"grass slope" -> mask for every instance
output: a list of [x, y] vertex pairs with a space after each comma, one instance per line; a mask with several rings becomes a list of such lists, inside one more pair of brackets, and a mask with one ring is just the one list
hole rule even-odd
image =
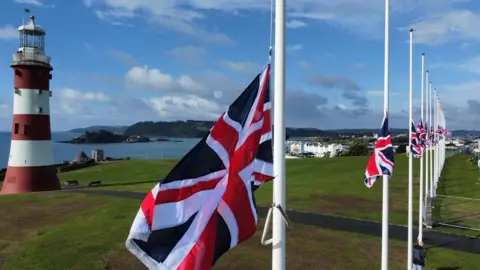
[[[291, 209], [371, 220], [381, 221], [382, 189], [381, 181], [370, 189], [364, 188], [363, 179], [367, 157], [340, 157], [328, 159], [303, 159], [287, 160], [287, 207]], [[478, 168], [470, 164], [463, 155], [456, 155], [446, 162], [442, 178], [439, 183], [438, 194], [443, 195], [476, 198], [477, 201], [438, 196], [434, 213], [435, 221], [444, 222], [465, 226], [471, 226], [480, 229], [480, 186], [478, 178]], [[96, 189], [125, 190], [147, 192], [174, 167], [178, 160], [133, 160], [129, 161], [113, 162], [59, 175], [61, 180], [77, 180], [83, 185], [93, 180], [101, 180], [103, 186]], [[390, 222], [397, 224], [407, 224], [408, 176], [408, 158], [404, 155], [397, 155], [395, 164], [394, 175], [391, 179], [390, 186]], [[419, 160], [414, 159], [414, 225], [418, 223]], [[271, 203], [272, 184], [268, 183], [255, 193], [257, 204], [267, 206]]]
[[[124, 243], [131, 224], [139, 206], [139, 200], [126, 199], [60, 192], [49, 192], [25, 195], [0, 196], [0, 215], [3, 219], [0, 223], [0, 268], [6, 270], [26, 269], [31, 270], [61, 270], [76, 269], [95, 270], [116, 269], [120, 270], [133, 269], [145, 269], [125, 248]], [[292, 230], [288, 234], [287, 269], [327, 269], [331, 270], [350, 269], [378, 269], [380, 261], [380, 238], [335, 231], [297, 224], [293, 224]], [[257, 234], [252, 238], [226, 254], [218, 261], [215, 269], [270, 269], [271, 248], [260, 246], [261, 224]], [[427, 269], [476, 269], [480, 261], [480, 256], [435, 247], [428, 250], [429, 261]], [[405, 243], [390, 240], [390, 269], [405, 269], [406, 250]]]
[[[307, 159], [287, 160], [287, 207], [292, 209], [381, 221], [382, 191], [382, 182], [377, 183], [372, 189], [367, 189], [362, 182], [368, 157], [343, 157], [327, 159]], [[101, 165], [76, 171], [60, 174], [61, 180], [77, 180], [81, 183], [85, 184], [92, 180], [101, 180], [103, 184], [109, 185], [100, 189], [125, 190], [140, 191], [145, 192], [151, 189], [159, 179], [166, 175], [175, 164], [176, 160], [132, 160]], [[390, 219], [392, 223], [406, 224], [407, 216], [408, 161], [405, 155], [397, 155], [396, 160], [396, 165], [390, 186]], [[255, 195], [258, 204], [267, 206], [271, 203], [272, 189], [270, 182], [258, 190]], [[415, 180], [414, 194], [418, 194], [418, 170], [419, 162], [415, 161]], [[418, 216], [418, 205], [415, 209], [415, 217]], [[414, 196], [415, 203], [417, 206], [418, 196]], [[145, 181], [150, 183], [136, 184]]]
[[438, 184], [437, 193], [437, 198], [435, 204], [434, 215], [435, 221], [456, 225], [476, 228], [480, 230], [480, 171], [476, 164], [472, 165], [466, 156], [462, 155], [456, 155], [448, 160], [444, 167], [441, 178]]

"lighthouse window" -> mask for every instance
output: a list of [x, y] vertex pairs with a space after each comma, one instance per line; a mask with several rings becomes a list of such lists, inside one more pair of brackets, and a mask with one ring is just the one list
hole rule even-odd
[[25, 125], [24, 124], [24, 129], [22, 134], [24, 135], [27, 134], [27, 127], [29, 126]]
[[15, 123], [14, 129], [14, 133], [17, 134], [19, 133], [19, 124], [17, 123]]
[[43, 108], [41, 107], [39, 107], [38, 110], [39, 113], [43, 113]]
[[44, 49], [45, 45], [45, 42], [44, 33], [40, 33], [33, 31], [27, 30], [25, 30], [21, 32], [20, 37], [20, 47], [31, 47], [35, 48]]

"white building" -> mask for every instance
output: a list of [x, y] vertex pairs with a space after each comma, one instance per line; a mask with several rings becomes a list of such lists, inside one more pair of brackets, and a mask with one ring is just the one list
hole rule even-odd
[[290, 149], [287, 150], [289, 153], [298, 155], [306, 153], [312, 153], [315, 157], [319, 157], [319, 158], [327, 156], [332, 157], [336, 156], [345, 149], [341, 144], [330, 144], [326, 145], [316, 142], [291, 141], [287, 141], [286, 143]]

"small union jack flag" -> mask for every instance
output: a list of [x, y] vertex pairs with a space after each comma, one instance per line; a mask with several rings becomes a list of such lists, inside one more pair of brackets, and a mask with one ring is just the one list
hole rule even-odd
[[431, 148], [432, 146], [433, 148], [436, 144], [436, 142], [435, 131], [433, 127], [434, 126], [430, 127], [429, 138]]
[[391, 176], [393, 172], [394, 166], [394, 153], [389, 129], [388, 120], [388, 111], [387, 111], [382, 122], [382, 126], [377, 138], [376, 144], [374, 149], [368, 162], [365, 174], [364, 183], [366, 187], [371, 188], [379, 176], [386, 175]]
[[417, 158], [421, 157], [422, 154], [421, 145], [420, 145], [418, 137], [420, 136], [415, 126], [413, 118], [411, 121], [411, 134], [410, 151], [413, 155], [413, 157]]
[[439, 125], [438, 126], [437, 133], [440, 140], [443, 139], [444, 135], [445, 135], [445, 131], [443, 127]]
[[423, 121], [422, 120], [418, 123], [417, 128], [417, 134], [419, 134], [419, 140], [421, 151], [422, 155], [426, 147], [426, 131], [423, 125]]
[[207, 135], [173, 168], [171, 172], [146, 195], [135, 218], [126, 242], [127, 247], [148, 269], [177, 269], [186, 270], [190, 269], [201, 270], [211, 269], [221, 255], [251, 237], [255, 232], [258, 219], [253, 191], [264, 183], [273, 179], [271, 108], [269, 88], [270, 62], [218, 120]]

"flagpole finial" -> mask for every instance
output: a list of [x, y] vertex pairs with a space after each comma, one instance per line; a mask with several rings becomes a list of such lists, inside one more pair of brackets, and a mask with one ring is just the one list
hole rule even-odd
[[[423, 56], [426, 54], [424, 53], [420, 54]], [[428, 71], [427, 70], [427, 72], [428, 72]]]
[[414, 32], [414, 29], [412, 28], [411, 27], [409, 31], [411, 32]]

